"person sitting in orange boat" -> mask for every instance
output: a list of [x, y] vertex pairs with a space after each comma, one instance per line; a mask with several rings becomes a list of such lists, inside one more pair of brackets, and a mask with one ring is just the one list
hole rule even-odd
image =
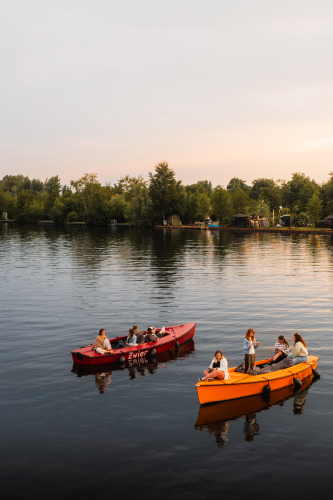
[[306, 343], [300, 334], [296, 333], [295, 333], [293, 338], [294, 340], [294, 347], [293, 352], [287, 355], [288, 358], [292, 358], [294, 364], [297, 364], [308, 361], [308, 354], [307, 345]]
[[95, 348], [96, 352], [97, 352], [104, 355], [113, 353], [114, 351], [111, 347], [111, 346], [110, 342], [106, 336], [106, 332], [105, 329], [100, 329], [98, 335], [95, 340]]
[[201, 378], [200, 381], [215, 380], [213, 379], [222, 380], [226, 380], [230, 378], [228, 371], [228, 366], [227, 359], [223, 355], [222, 350], [218, 350], [215, 352], [215, 356], [210, 365], [208, 370], [204, 371], [204, 377]]
[[250, 372], [253, 376], [253, 369], [255, 362], [255, 350], [260, 344], [260, 342], [256, 342], [255, 337], [255, 331], [252, 329], [248, 329], [246, 333], [245, 337], [243, 340], [243, 345], [245, 357], [244, 361], [245, 365], [244, 369], [244, 373], [248, 372], [249, 365], [250, 367]]
[[271, 365], [279, 362], [286, 358], [289, 353], [289, 344], [283, 335], [280, 335], [274, 347], [275, 354], [270, 364]]

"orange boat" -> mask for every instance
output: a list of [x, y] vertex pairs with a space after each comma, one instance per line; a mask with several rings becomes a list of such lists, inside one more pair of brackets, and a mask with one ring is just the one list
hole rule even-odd
[[[265, 396], [269, 395], [271, 391], [283, 388], [291, 385], [300, 386], [302, 380], [310, 375], [317, 368], [319, 357], [312, 356], [308, 356], [308, 362], [298, 364], [294, 366], [273, 372], [260, 375], [251, 375], [240, 373], [235, 371], [236, 367], [230, 368], [229, 371], [230, 378], [227, 380], [201, 381], [196, 384], [198, 396], [200, 404], [205, 404], [236, 399], [261, 394]], [[255, 365], [258, 366], [269, 363], [272, 359], [265, 360], [256, 362]], [[320, 375], [316, 371], [315, 375]]]

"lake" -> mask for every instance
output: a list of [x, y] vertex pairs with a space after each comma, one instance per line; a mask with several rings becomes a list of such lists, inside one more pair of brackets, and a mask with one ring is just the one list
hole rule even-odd
[[[34, 498], [91, 497], [119, 495], [141, 499], [199, 499], [224, 495], [227, 499], [252, 498], [312, 498], [333, 492], [330, 476], [333, 442], [331, 426], [333, 410], [333, 382], [331, 365], [333, 346], [333, 243], [331, 237], [275, 234], [239, 234], [205, 231], [121, 228], [42, 227], [0, 224], [1, 391], [0, 472], [2, 493], [12, 497], [29, 495]], [[298, 395], [286, 394], [269, 407], [263, 407], [255, 401], [242, 402], [243, 415], [237, 415], [221, 404], [200, 409], [195, 384], [210, 362], [216, 349], [222, 349], [230, 367], [243, 361], [242, 341], [247, 328], [253, 328], [260, 343], [256, 359], [270, 358], [278, 335], [284, 334], [291, 344], [293, 333], [298, 332], [306, 339], [310, 354], [321, 356], [318, 366], [321, 376]], [[154, 362], [123, 369], [84, 371], [74, 368], [70, 350], [93, 342], [100, 328], [105, 328], [109, 338], [125, 334], [134, 323], [142, 329], [187, 323], [197, 321], [195, 338], [177, 351], [168, 352]]]

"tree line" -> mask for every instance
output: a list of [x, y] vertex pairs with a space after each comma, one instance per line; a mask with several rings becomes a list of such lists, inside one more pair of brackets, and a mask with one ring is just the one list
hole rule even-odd
[[6, 175], [0, 182], [0, 218], [3, 212], [8, 213], [8, 218], [23, 223], [36, 222], [40, 220], [52, 220], [56, 222], [85, 222], [92, 225], [107, 225], [113, 218], [120, 222], [128, 222], [137, 226], [149, 226], [162, 223], [163, 219], [175, 214], [180, 216], [183, 224], [203, 221], [208, 215], [214, 220], [219, 220], [221, 225], [229, 225], [233, 223], [233, 216], [238, 213], [255, 214], [262, 217], [269, 217], [271, 224], [273, 211], [276, 223], [281, 215], [290, 213], [293, 226], [305, 226], [310, 223], [314, 225], [319, 218], [333, 214], [333, 171], [329, 175], [329, 180], [319, 184], [303, 173], [293, 173], [290, 181], [258, 178], [249, 185], [243, 180], [233, 176], [226, 187], [219, 185], [214, 187], [210, 181], [206, 180], [187, 185], [176, 179], [174, 170], [170, 168], [167, 162], [160, 162], [155, 168], [153, 172], [149, 172], [147, 181], [143, 176], [134, 177], [124, 176], [115, 183], [106, 183], [103, 187], [94, 173], [86, 174], [79, 179], [62, 186], [58, 175], [48, 179], [44, 182], [21, 175]]

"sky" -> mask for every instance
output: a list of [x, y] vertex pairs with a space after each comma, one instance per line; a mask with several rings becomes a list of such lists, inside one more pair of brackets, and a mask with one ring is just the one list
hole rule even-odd
[[259, 177], [289, 180], [293, 172], [303, 172], [320, 183], [328, 178], [333, 165], [333, 2], [328, 0], [150, 0], [2, 0], [0, 20], [0, 176], [19, 173], [44, 180], [58, 173], [63, 183], [80, 178], [85, 172], [97, 172], [100, 182], [113, 182], [125, 175], [147, 175], [159, 161], [167, 161], [185, 185], [206, 179], [225, 186], [232, 177], [240, 177], [250, 183]]

